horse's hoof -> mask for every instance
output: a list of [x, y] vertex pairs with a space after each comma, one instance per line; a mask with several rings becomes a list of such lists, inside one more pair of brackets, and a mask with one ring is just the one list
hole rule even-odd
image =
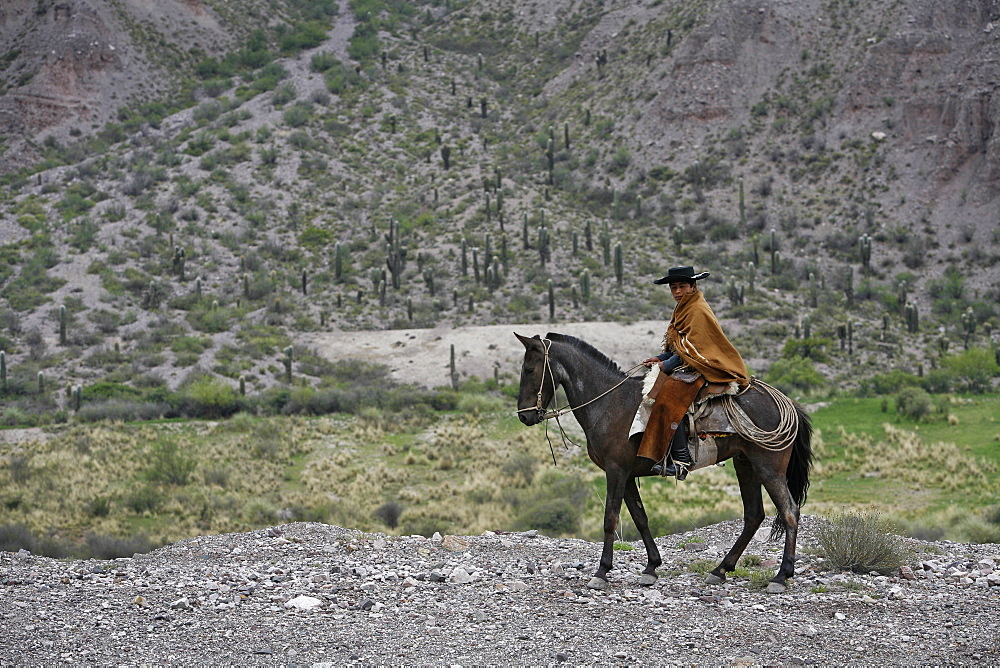
[[773, 581], [768, 584], [767, 588], [767, 592], [773, 594], [784, 593], [787, 589], [785, 585], [780, 583], [774, 582]]
[[607, 589], [609, 585], [608, 581], [602, 578], [594, 576], [588, 583], [587, 586], [588, 589], [597, 590], [602, 590]]
[[650, 586], [654, 585], [657, 581], [657, 576], [652, 574], [644, 573], [640, 576], [639, 583], [642, 586]]
[[726, 582], [724, 577], [720, 577], [710, 572], [705, 579], [706, 584], [711, 585], [720, 585]]

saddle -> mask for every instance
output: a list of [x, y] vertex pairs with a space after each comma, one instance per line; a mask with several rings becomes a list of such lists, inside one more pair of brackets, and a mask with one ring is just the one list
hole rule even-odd
[[[718, 460], [718, 448], [714, 439], [737, 433], [730, 421], [720, 400], [723, 396], [737, 394], [740, 390], [736, 381], [727, 383], [705, 383], [689, 407], [685, 416], [690, 437], [689, 450], [694, 461], [688, 470], [694, 470], [716, 464]], [[649, 415], [649, 409], [668, 377], [688, 383], [693, 383], [702, 376], [688, 367], [679, 367], [669, 375], [658, 372], [658, 367], [652, 367], [656, 373], [647, 374], [643, 403], [636, 415], [630, 434], [637, 433], [645, 429], [645, 421]]]

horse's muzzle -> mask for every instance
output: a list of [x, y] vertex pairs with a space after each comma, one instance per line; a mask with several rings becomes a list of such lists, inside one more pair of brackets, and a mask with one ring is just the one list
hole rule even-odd
[[540, 423], [542, 419], [543, 411], [535, 409], [535, 410], [530, 409], [518, 412], [518, 417], [523, 424], [527, 426], [532, 426]]

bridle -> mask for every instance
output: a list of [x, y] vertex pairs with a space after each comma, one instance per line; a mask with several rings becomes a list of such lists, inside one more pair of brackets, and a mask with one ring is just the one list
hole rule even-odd
[[[555, 396], [556, 385], [555, 376], [551, 369], [550, 352], [552, 341], [546, 338], [541, 340], [543, 353], [542, 376], [536, 398], [536, 402], [534, 406], [517, 410], [516, 413], [531, 411], [536, 411], [540, 421], [555, 419], [560, 431], [564, 444], [569, 443], [577, 445], [568, 435], [557, 418], [561, 416], [586, 406], [609, 394], [633, 377], [632, 373], [645, 364], [641, 363], [634, 366], [625, 373], [625, 378], [602, 393], [575, 407], [567, 406], [554, 410], [546, 411], [542, 398], [543, 392], [547, 375], [550, 379], [553, 386], [553, 396]], [[549, 441], [550, 449], [555, 464], [554, 450], [546, 427], [546, 437]]]

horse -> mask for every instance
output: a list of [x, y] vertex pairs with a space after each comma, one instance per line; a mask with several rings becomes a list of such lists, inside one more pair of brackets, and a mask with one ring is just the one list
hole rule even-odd
[[[612, 568], [614, 540], [623, 499], [640, 535], [647, 554], [647, 564], [640, 577], [640, 585], [652, 586], [657, 580], [656, 570], [663, 562], [653, 539], [638, 488], [637, 478], [651, 475], [652, 461], [637, 457], [639, 434], [629, 439], [629, 429], [642, 397], [642, 379], [626, 375], [614, 362], [591, 345], [575, 337], [556, 333], [528, 338], [514, 333], [525, 347], [517, 404], [519, 421], [530, 427], [562, 412], [546, 412], [559, 385], [563, 387], [570, 407], [586, 436], [588, 456], [606, 475], [603, 551], [597, 569], [587, 586], [593, 590], [610, 587], [607, 575]], [[766, 490], [777, 510], [770, 537], [773, 541], [785, 535], [781, 564], [767, 588], [770, 593], [785, 592], [787, 580], [793, 576], [800, 505], [805, 503], [813, 457], [810, 419], [801, 406], [781, 395], [788, 410], [782, 413], [779, 400], [759, 388], [755, 379], [747, 390], [731, 398], [754, 424], [747, 431], [776, 429], [781, 422], [789, 426], [791, 436], [783, 447], [774, 448], [736, 433], [716, 439], [718, 463], [732, 458], [744, 506], [743, 529], [732, 548], [705, 580], [712, 585], [723, 584], [765, 518], [761, 487]]]

